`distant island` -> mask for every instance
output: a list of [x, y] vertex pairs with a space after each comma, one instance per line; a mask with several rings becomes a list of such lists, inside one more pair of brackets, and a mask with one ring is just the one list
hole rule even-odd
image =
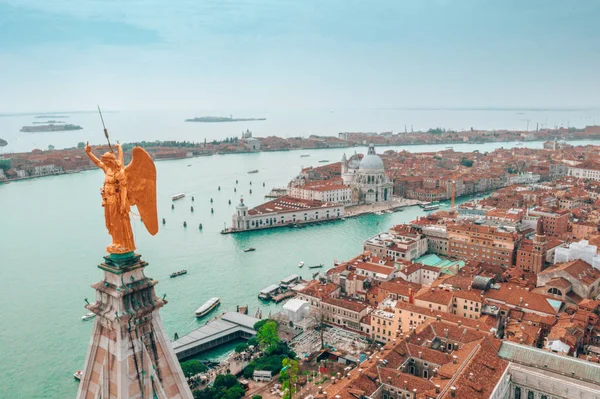
[[35, 116], [35, 118], [49, 118], [56, 119], [67, 118], [70, 116], [66, 116], [50, 115], [37, 115], [39, 116]]
[[37, 121], [31, 122], [34, 124], [62, 124], [66, 123], [63, 121], [49, 120], [47, 121]]
[[206, 116], [204, 117], [197, 117], [185, 120], [185, 122], [201, 122], [208, 123], [231, 122], [235, 122], [256, 121], [263, 121], [267, 118], [233, 118], [232, 116], [228, 117]]
[[8, 142], [2, 139], [0, 139], [0, 147], [6, 146], [8, 143]]
[[28, 126], [24, 126], [19, 130], [22, 132], [43, 132], [60, 131], [64, 131], [79, 130], [83, 129], [80, 125], [66, 124], [48, 124], [46, 125]]

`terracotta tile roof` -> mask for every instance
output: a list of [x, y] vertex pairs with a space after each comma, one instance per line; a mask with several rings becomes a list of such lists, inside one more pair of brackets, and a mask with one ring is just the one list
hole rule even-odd
[[548, 315], [556, 315], [557, 311], [549, 303], [546, 296], [536, 293], [530, 291], [521, 287], [517, 284], [511, 283], [502, 283], [499, 289], [491, 289], [485, 292], [486, 299], [490, 299], [496, 302], [505, 303], [513, 306], [518, 307], [524, 311], [527, 310], [535, 311], [545, 313]]
[[453, 296], [453, 292], [441, 289], [432, 288], [424, 287], [415, 295], [415, 299], [438, 304], [444, 305], [448, 305], [451, 301]]
[[367, 271], [385, 275], [389, 276], [393, 274], [395, 270], [394, 268], [389, 266], [367, 262], [360, 262], [352, 265], [357, 269], [361, 269]]
[[545, 285], [548, 286], [559, 288], [566, 289], [572, 286], [572, 284], [567, 280], [562, 277], [558, 277], [560, 278], [555, 278], [548, 281]]
[[321, 301], [324, 303], [343, 308], [358, 313], [364, 311], [368, 306], [363, 302], [359, 301], [340, 298], [326, 298]]
[[408, 282], [405, 280], [398, 278], [390, 281], [383, 281], [379, 284], [378, 288], [385, 290], [390, 293], [400, 296], [409, 297], [411, 292], [415, 294], [421, 289], [421, 285], [419, 284]]
[[435, 389], [435, 385], [426, 379], [414, 376], [410, 374], [402, 372], [398, 370], [389, 368], [378, 367], [379, 376], [381, 382], [406, 391], [412, 392], [416, 390], [417, 395], [430, 390]]
[[[465, 399], [488, 399], [499, 381], [508, 365], [508, 362], [500, 358], [497, 354], [500, 342], [496, 339], [484, 338], [474, 350], [474, 354], [467, 362], [465, 366], [455, 378], [451, 382], [451, 386], [456, 387], [456, 398]], [[451, 397], [451, 392], [449, 388], [439, 399], [446, 399]]]
[[475, 290], [471, 289], [472, 290], [455, 290], [454, 289], [453, 294], [455, 298], [460, 298], [476, 302], [483, 302], [483, 296], [482, 298], [483, 291], [479, 290]]
[[329, 297], [337, 290], [339, 290], [338, 286], [332, 283], [321, 284], [318, 280], [313, 280], [308, 283], [306, 287], [298, 292], [306, 295], [317, 298], [322, 299]]
[[586, 262], [578, 259], [572, 261], [552, 266], [541, 272], [540, 274], [545, 274], [554, 273], [558, 271], [564, 271], [585, 285], [591, 285], [600, 278], [600, 270], [596, 269]]
[[319, 209], [340, 206], [337, 204], [315, 200], [311, 200], [295, 198], [288, 196], [283, 196], [260, 205], [254, 208], [248, 210], [248, 215], [272, 214], [276, 213], [297, 211], [298, 212], [303, 212], [312, 209]]

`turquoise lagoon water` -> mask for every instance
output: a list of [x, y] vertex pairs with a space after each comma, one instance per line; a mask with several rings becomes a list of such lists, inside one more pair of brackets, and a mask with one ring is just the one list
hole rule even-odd
[[[252, 315], [260, 305], [264, 315], [275, 309], [258, 301], [257, 294], [261, 289], [291, 274], [297, 273], [308, 279], [311, 271], [297, 268], [299, 262], [332, 264], [334, 260], [350, 259], [361, 251], [363, 240], [398, 223], [407, 222], [424, 213], [419, 207], [411, 207], [395, 214], [371, 215], [300, 229], [283, 228], [230, 235], [218, 234], [225, 224], [230, 224], [235, 206], [242, 194], [250, 207], [259, 204], [270, 188], [283, 186], [304, 166], [319, 165], [318, 160], [338, 161], [347, 149], [322, 150], [213, 156], [157, 163], [159, 219], [165, 217], [166, 223], [155, 237], [150, 236], [137, 218], [133, 223], [138, 251], [149, 264], [146, 274], [160, 281], [156, 288], [158, 295], [167, 294], [168, 303], [160, 312], [170, 337], [176, 332], [181, 336], [204, 323], [194, 318], [193, 311], [213, 295], [223, 298], [219, 311], [234, 310], [237, 305], [249, 305]], [[78, 387], [71, 374], [82, 367], [93, 323], [80, 321], [85, 298], [94, 299], [94, 293], [89, 285], [101, 279], [102, 274], [98, 267], [110, 238], [105, 231], [99, 191], [103, 181], [103, 172], [96, 170], [82, 173], [36, 179], [0, 185], [0, 278], [3, 302], [0, 313], [0, 398], [73, 398]], [[491, 150], [511, 143], [477, 145], [454, 145], [455, 150]], [[410, 146], [408, 151], [432, 151], [446, 146]], [[171, 210], [171, 195], [184, 191], [188, 196], [175, 203], [175, 209]], [[168, 279], [169, 273], [183, 268], [189, 270], [187, 275], [174, 279]], [[243, 248], [256, 247], [256, 252], [244, 253]], [[259, 169], [259, 174], [246, 174], [251, 169]], [[215, 356], [223, 356], [224, 350], [216, 350]], [[542, 143], [526, 143], [539, 148]], [[300, 154], [311, 154], [309, 158], [300, 158]], [[189, 212], [192, 203], [196, 212]], [[196, 227], [203, 223], [202, 232]]]

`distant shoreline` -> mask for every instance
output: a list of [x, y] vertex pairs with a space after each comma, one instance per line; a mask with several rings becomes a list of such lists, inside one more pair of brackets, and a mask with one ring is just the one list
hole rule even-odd
[[266, 118], [243, 118], [223, 117], [207, 116], [205, 117], [198, 117], [187, 119], [186, 118], [185, 122], [192, 122], [211, 123], [234, 122], [262, 121], [266, 121]]

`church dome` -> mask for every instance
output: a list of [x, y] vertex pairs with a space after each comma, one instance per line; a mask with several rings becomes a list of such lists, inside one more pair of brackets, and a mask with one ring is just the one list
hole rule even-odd
[[374, 144], [370, 144], [368, 152], [363, 158], [360, 162], [359, 170], [379, 170], [384, 169], [384, 165], [382, 159], [375, 153], [375, 149], [373, 145]]

